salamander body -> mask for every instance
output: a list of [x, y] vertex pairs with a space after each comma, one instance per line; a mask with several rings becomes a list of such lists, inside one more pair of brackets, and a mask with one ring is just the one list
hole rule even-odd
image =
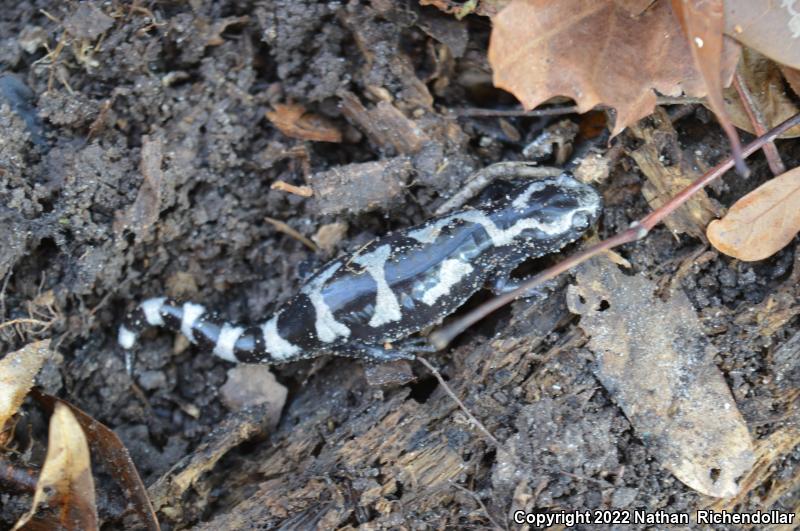
[[165, 297], [150, 298], [139, 304], [120, 327], [118, 341], [125, 348], [132, 348], [144, 326], [162, 326], [182, 333], [192, 342], [207, 347], [217, 356], [230, 361], [277, 364], [330, 353], [380, 361], [413, 357], [414, 348], [402, 346], [411, 335], [451, 315], [473, 294], [491, 281], [498, 289], [508, 285], [508, 275], [525, 260], [554, 252], [576, 239], [597, 219], [602, 205], [597, 192], [565, 173], [555, 179], [506, 181], [495, 194], [467, 208], [432, 219], [420, 225], [385, 235], [355, 252], [330, 261], [312, 275], [299, 292], [262, 323], [247, 327], [219, 321], [209, 314], [203, 306], [190, 302], [179, 304]]

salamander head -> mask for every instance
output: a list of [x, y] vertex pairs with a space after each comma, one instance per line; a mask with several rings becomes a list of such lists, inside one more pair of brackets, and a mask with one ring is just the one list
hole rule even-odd
[[507, 227], [517, 224], [525, 229], [519, 235], [524, 239], [545, 240], [555, 240], [564, 239], [565, 243], [576, 239], [597, 220], [602, 206], [601, 198], [593, 188], [577, 180], [567, 172], [556, 178], [538, 180], [515, 181], [515, 193], [509, 195], [508, 202], [498, 210], [498, 216]]

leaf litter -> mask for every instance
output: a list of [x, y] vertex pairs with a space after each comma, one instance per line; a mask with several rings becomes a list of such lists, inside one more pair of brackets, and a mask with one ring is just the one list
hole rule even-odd
[[738, 478], [750, 470], [754, 462], [752, 442], [746, 425], [721, 372], [713, 363], [714, 351], [688, 298], [681, 290], [677, 290], [664, 302], [655, 296], [657, 286], [641, 275], [624, 275], [617, 267], [594, 259], [577, 271], [577, 284], [568, 289], [568, 306], [572, 312], [581, 315], [580, 326], [590, 338], [589, 347], [596, 356], [595, 374], [615, 401], [623, 410], [639, 436], [663, 465], [686, 485], [706, 495], [724, 498], [739, 493]]
[[800, 231], [800, 166], [770, 180], [738, 200], [722, 219], [712, 221], [709, 225], [707, 231], [708, 238], [715, 248], [728, 255], [746, 261], [762, 260], [774, 254], [789, 244]]
[[[667, 96], [705, 96], [708, 91], [703, 78], [692, 61], [689, 45], [668, 2], [657, 1], [637, 16], [631, 16], [630, 10], [612, 0], [568, 0], [561, 2], [550, 2], [546, 0], [514, 0], [494, 17], [488, 57], [494, 72], [494, 84], [513, 93], [528, 110], [556, 96], [567, 96], [575, 100], [581, 113], [603, 104], [616, 110], [616, 121], [611, 134], [617, 135], [626, 127], [652, 112], [656, 104], [656, 91]], [[738, 56], [738, 47], [726, 43], [719, 63], [722, 68], [721, 80], [727, 85], [730, 81]]]
[[[66, 404], [57, 403], [50, 421], [47, 455], [40, 473], [30, 511], [15, 524], [14, 531], [28, 529], [38, 529], [42, 526], [70, 531], [92, 531], [98, 529], [98, 523], [94, 483], [92, 475], [89, 448], [81, 426]], [[47, 505], [53, 509], [55, 514], [51, 515], [46, 512], [40, 513], [41, 505]]]
[[6, 437], [6, 425], [11, 417], [16, 413], [33, 385], [35, 377], [50, 354], [49, 349], [49, 339], [29, 344], [17, 351], [8, 354], [0, 360], [0, 444], [4, 444]]

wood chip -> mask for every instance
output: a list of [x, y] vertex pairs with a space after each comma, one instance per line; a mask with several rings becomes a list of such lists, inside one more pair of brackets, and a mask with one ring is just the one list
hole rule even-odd
[[274, 111], [267, 111], [266, 116], [283, 134], [292, 138], [303, 140], [338, 143], [342, 142], [342, 134], [336, 127], [323, 117], [307, 112], [304, 106], [297, 104], [274, 104]]
[[[656, 209], [669, 200], [678, 192], [701, 176], [692, 160], [687, 160], [681, 148], [677, 135], [664, 108], [658, 108], [648, 120], [642, 121], [630, 127], [631, 132], [643, 142], [642, 146], [630, 153], [647, 180], [642, 189], [643, 194], [652, 208]], [[708, 196], [705, 191], [700, 190], [665, 220], [667, 227], [675, 233], [685, 233], [705, 241], [705, 230], [709, 222], [720, 215], [721, 210]]]
[[373, 143], [384, 149], [392, 149], [395, 153], [404, 154], [413, 154], [418, 152], [431, 140], [426, 133], [412, 120], [408, 118], [390, 102], [383, 100], [370, 110], [364, 107], [356, 96], [349, 92], [345, 91], [338, 93], [342, 100], [342, 111], [345, 117], [365, 133]]
[[303, 197], [311, 197], [313, 194], [313, 190], [311, 187], [304, 185], [298, 186], [287, 183], [281, 180], [276, 180], [278, 181], [273, 182], [269, 189], [284, 191], [296, 195]]

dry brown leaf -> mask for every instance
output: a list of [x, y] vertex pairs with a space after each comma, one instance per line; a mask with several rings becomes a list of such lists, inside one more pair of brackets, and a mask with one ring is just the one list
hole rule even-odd
[[707, 230], [708, 239], [718, 250], [728, 255], [744, 261], [752, 261], [761, 260], [774, 254], [790, 243], [800, 230], [800, 166], [774, 178], [760, 186], [737, 201], [723, 218], [710, 223]]
[[89, 450], [83, 430], [68, 407], [57, 403], [50, 420], [48, 436], [49, 440], [46, 458], [40, 473], [30, 511], [15, 524], [13, 530], [24, 529], [34, 515], [39, 513], [40, 506], [46, 504], [57, 510], [57, 515], [39, 517], [53, 520], [50, 528], [81, 531], [97, 530], [97, 513], [95, 499], [94, 482], [92, 476]]
[[725, 32], [730, 36], [780, 63], [796, 68], [800, 68], [800, 11], [800, 6], [795, 1], [753, 0], [725, 0]]
[[637, 16], [641, 14], [648, 8], [652, 5], [655, 0], [614, 0], [616, 4], [623, 8], [632, 16]]
[[[742, 60], [739, 67], [744, 83], [751, 94], [758, 109], [763, 116], [767, 127], [771, 128], [800, 112], [800, 109], [793, 98], [784, 91], [783, 75], [778, 65], [764, 56], [753, 50], [745, 48], [742, 54]], [[726, 107], [734, 125], [743, 130], [755, 134], [752, 124], [740, 99], [735, 89], [731, 87], [724, 91]], [[792, 138], [800, 136], [800, 126], [791, 129], [782, 135], [781, 138]]]
[[266, 111], [266, 117], [284, 134], [295, 139], [314, 141], [338, 143], [342, 142], [342, 134], [338, 129], [325, 119], [312, 113], [307, 113], [304, 106], [297, 104], [274, 104], [274, 111]]
[[[690, 49], [668, 2], [656, 2], [637, 17], [632, 17], [628, 9], [611, 0], [567, 0], [556, 2], [545, 0], [514, 0], [494, 18], [489, 51], [489, 61], [494, 71], [494, 84], [513, 93], [528, 110], [554, 96], [567, 96], [575, 100], [581, 113], [601, 104], [614, 108], [617, 114], [613, 134], [617, 134], [627, 126], [652, 112], [656, 102], [655, 90], [667, 96], [679, 96], [682, 92], [692, 96], [704, 96], [706, 92], [704, 84], [691, 59]], [[722, 60], [724, 81], [730, 81], [739, 50], [726, 44]]]
[[105, 471], [113, 474], [113, 478], [122, 489], [133, 510], [138, 514], [147, 531], [159, 531], [160, 527], [149, 499], [144, 485], [126, 448], [117, 435], [109, 428], [75, 406], [54, 396], [33, 389], [32, 396], [48, 410], [53, 411], [60, 407], [67, 407], [83, 429], [97, 464], [101, 465]]
[[[706, 508], [719, 512], [724, 511], [731, 512], [746, 502], [748, 495], [761, 486], [774, 486], [789, 482], [796, 478], [796, 474], [785, 477], [780, 477], [778, 464], [787, 459], [800, 444], [800, 427], [790, 423], [789, 425], [779, 427], [769, 435], [756, 441], [754, 452], [755, 456], [755, 463], [751, 470], [740, 479], [741, 491], [732, 498], [709, 501]], [[769, 509], [775, 500], [764, 499], [764, 491], [759, 489], [760, 504], [763, 510]]]
[[[729, 140], [739, 173], [744, 176], [748, 173], [742, 154], [741, 145], [738, 135], [726, 111], [723, 98], [723, 80], [721, 76], [723, 43], [724, 43], [723, 31], [724, 25], [723, 0], [672, 0], [672, 8], [684, 30], [694, 62], [706, 85], [707, 100]], [[731, 82], [727, 79], [725, 85]]]
[[588, 346], [595, 354], [597, 362], [595, 373], [615, 401], [623, 410], [638, 434], [661, 463], [686, 485], [708, 496], [725, 497], [734, 495], [740, 490], [736, 480], [751, 469], [754, 461], [752, 443], [745, 423], [719, 369], [713, 363], [714, 351], [687, 296], [679, 289], [665, 302], [653, 295], [658, 285], [640, 275], [624, 275], [616, 266], [594, 259], [577, 272], [577, 285], [570, 287], [567, 300], [570, 310], [581, 315], [580, 325], [591, 338]]
[[20, 349], [5, 356], [0, 362], [0, 443], [4, 442], [3, 428], [8, 420], [14, 415], [33, 385], [35, 377], [49, 355], [49, 339], [31, 343]]
[[788, 83], [795, 95], [800, 96], [800, 70], [789, 67], [783, 65], [779, 65], [781, 71], [787, 83]]

